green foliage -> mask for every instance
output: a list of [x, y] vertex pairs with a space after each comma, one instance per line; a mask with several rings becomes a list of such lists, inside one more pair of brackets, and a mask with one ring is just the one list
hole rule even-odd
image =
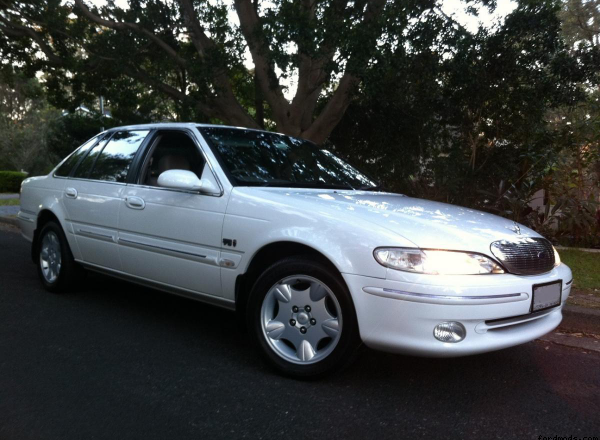
[[5, 69], [0, 80], [0, 165], [1, 169], [18, 170], [25, 170], [33, 174], [42, 174], [48, 171], [51, 161], [46, 148], [46, 133], [49, 125], [60, 113], [48, 105], [42, 86], [36, 78], [30, 79], [18, 73], [13, 69]]
[[[28, 24], [36, 28], [47, 43], [46, 63], [36, 50], [31, 50], [31, 40], [25, 35], [11, 34], [12, 28], [7, 27], [4, 36], [0, 29], [0, 52], [9, 63], [25, 66], [24, 72], [30, 76], [40, 71], [44, 72], [49, 101], [56, 107], [72, 111], [81, 104], [91, 107], [99, 95], [104, 95], [116, 118], [128, 124], [166, 120], [208, 122], [209, 118], [200, 110], [199, 104], [214, 102], [214, 95], [219, 92], [213, 77], [223, 72], [235, 84], [241, 77], [249, 75], [243, 64], [245, 45], [239, 32], [228, 20], [229, 7], [222, 2], [196, 1], [197, 20], [215, 42], [201, 57], [189, 38], [181, 36], [188, 33], [179, 2], [156, 0], [130, 1], [128, 7], [123, 9], [111, 2], [101, 7], [89, 6], [92, 13], [115, 22], [135, 23], [146, 30], [138, 32], [130, 28], [118, 29], [99, 26], [91, 21], [80, 8], [70, 2], [36, 0], [27, 4], [11, 2], [4, 6], [6, 17], [27, 17]], [[170, 47], [175, 56], [171, 56], [152, 42], [158, 40]], [[245, 88], [235, 89], [242, 101], [249, 102]], [[156, 39], [148, 38], [151, 33]]]
[[598, 178], [600, 174], [600, 151], [598, 144], [600, 138], [596, 138], [595, 143], [583, 143], [570, 150], [565, 151], [560, 155], [550, 174], [551, 179], [548, 189], [551, 198], [550, 202], [554, 205], [552, 213], [556, 223], [554, 234], [559, 242], [566, 245], [576, 245], [593, 247], [600, 246], [600, 222], [597, 216], [600, 209], [599, 197], [600, 193], [600, 182]]
[[100, 117], [100, 115], [82, 115], [75, 113], [67, 114], [55, 119], [50, 125], [47, 138], [48, 150], [53, 158], [53, 162], [56, 163], [65, 157], [86, 141], [103, 130], [116, 126], [121, 124], [113, 118]]
[[27, 174], [19, 172], [11, 171], [0, 171], [0, 193], [5, 192], [12, 193], [16, 193], [20, 191], [20, 186], [22, 182], [27, 176]]
[[[588, 160], [582, 169], [594, 162], [592, 151], [598, 152], [599, 131], [589, 99], [589, 89], [599, 84], [600, 54], [597, 48], [585, 46], [575, 49], [566, 45], [561, 32], [561, 23], [557, 15], [561, 5], [554, 2], [523, 2], [499, 26], [472, 34], [429, 11], [422, 16], [418, 28], [406, 35], [406, 44], [383, 46], [371, 68], [363, 77], [360, 90], [330, 138], [336, 151], [380, 177], [389, 189], [424, 198], [439, 200], [490, 211], [529, 225], [559, 241], [597, 243], [594, 227], [595, 210], [591, 195], [558, 187], [569, 185], [559, 171], [573, 169], [573, 159], [565, 160], [582, 145], [588, 145]], [[529, 205], [534, 193], [543, 187], [551, 193], [551, 203], [548, 214], [534, 212]], [[567, 119], [564, 108], [579, 109]]]
[[600, 0], [565, 0], [560, 14], [561, 19], [563, 23], [563, 32], [570, 44], [574, 44], [584, 41], [596, 45], [600, 44]]
[[[25, 170], [31, 175], [47, 174], [55, 164], [84, 142], [105, 128], [121, 124], [116, 118], [101, 118], [98, 113], [83, 114], [73, 113], [64, 114], [48, 104], [43, 88], [37, 79], [29, 79], [13, 70], [5, 70], [4, 80], [0, 82], [0, 165], [3, 169], [16, 170]], [[117, 114], [126, 114], [128, 109], [124, 109]]]

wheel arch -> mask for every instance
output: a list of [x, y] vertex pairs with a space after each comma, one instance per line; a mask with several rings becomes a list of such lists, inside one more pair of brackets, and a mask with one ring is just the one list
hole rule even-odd
[[347, 286], [338, 267], [323, 253], [311, 246], [305, 244], [292, 241], [277, 241], [265, 245], [255, 252], [251, 258], [244, 273], [237, 276], [235, 284], [235, 297], [236, 311], [245, 314], [247, 300], [251, 289], [258, 278], [265, 270], [280, 259], [292, 256], [307, 256], [329, 268], [339, 279], [343, 284]]
[[31, 249], [31, 256], [34, 263], [37, 262], [37, 250], [40, 232], [44, 225], [50, 221], [54, 221], [64, 230], [64, 228], [57, 216], [49, 209], [42, 209], [39, 213], [37, 218], [36, 227], [34, 231]]

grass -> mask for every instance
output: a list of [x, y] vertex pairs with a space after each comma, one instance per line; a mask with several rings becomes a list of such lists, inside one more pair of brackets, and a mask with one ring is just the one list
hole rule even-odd
[[596, 289], [600, 290], [600, 253], [587, 252], [576, 250], [572, 250], [560, 249], [559, 253], [562, 261], [570, 267], [573, 273], [574, 279], [574, 288], [594, 291]]
[[20, 204], [20, 201], [17, 197], [17, 199], [0, 199], [0, 206], [16, 206]]

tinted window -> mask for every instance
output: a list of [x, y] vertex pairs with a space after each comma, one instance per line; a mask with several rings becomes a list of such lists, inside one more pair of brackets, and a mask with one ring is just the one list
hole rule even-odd
[[227, 170], [239, 185], [318, 187], [359, 189], [369, 189], [377, 186], [374, 181], [328, 151], [319, 148], [311, 142], [274, 133], [249, 130], [212, 127], [201, 127], [200, 131], [216, 152]]
[[87, 178], [94, 164], [96, 159], [99, 155], [106, 142], [107, 141], [102, 141], [89, 150], [89, 152], [85, 158], [81, 162], [77, 167], [73, 174], [73, 177], [80, 178]]
[[115, 134], [104, 148], [97, 159], [89, 176], [90, 179], [118, 182], [125, 182], [129, 168], [138, 149], [149, 131], [145, 130], [137, 131], [122, 131]]
[[85, 155], [91, 146], [95, 144], [98, 139], [98, 136], [95, 136], [81, 146], [64, 161], [63, 164], [58, 167], [54, 174], [61, 177], [68, 177], [73, 167], [77, 164], [81, 157]]

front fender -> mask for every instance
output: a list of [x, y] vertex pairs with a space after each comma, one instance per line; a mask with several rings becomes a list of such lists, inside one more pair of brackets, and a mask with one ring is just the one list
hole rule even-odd
[[291, 242], [310, 247], [323, 255], [342, 273], [362, 275], [382, 279], [386, 277], [386, 268], [377, 263], [372, 254], [375, 247], [383, 245], [413, 247], [414, 243], [387, 229], [356, 216], [324, 210], [318, 210], [308, 201], [295, 200], [293, 205], [288, 202], [284, 193], [262, 195], [247, 188], [237, 188], [232, 192], [223, 227], [223, 241], [229, 243], [236, 243], [236, 247], [228, 247], [227, 253], [236, 253], [240, 257], [239, 264], [234, 268], [223, 268], [222, 273], [223, 288], [226, 295], [233, 291], [236, 277], [245, 273], [253, 258], [259, 250], [268, 245], [280, 242]]

